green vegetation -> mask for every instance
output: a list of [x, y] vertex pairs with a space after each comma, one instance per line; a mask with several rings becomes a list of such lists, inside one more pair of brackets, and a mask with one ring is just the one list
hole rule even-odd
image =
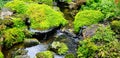
[[14, 11], [15, 11], [20, 14], [24, 14], [27, 10], [27, 4], [25, 2], [17, 0], [16, 0], [9, 2], [5, 4], [5, 7], [7, 7], [13, 10]]
[[65, 58], [75, 58], [74, 54], [70, 53], [68, 54], [67, 55], [66, 53]]
[[100, 25], [100, 26], [97, 30], [96, 32], [91, 38], [85, 39], [82, 41], [80, 41], [80, 46], [78, 48], [78, 52], [77, 50], [78, 56], [78, 58], [96, 58], [96, 56], [99, 58], [108, 58], [113, 57], [111, 58], [120, 57], [119, 52], [120, 54], [120, 48], [119, 44], [120, 44], [116, 38], [115, 39], [114, 33], [110, 28], [110, 26], [108, 26]]
[[120, 21], [114, 20], [116, 21], [112, 21], [111, 24], [112, 29], [115, 31], [115, 32], [120, 34]]
[[54, 52], [48, 51], [43, 51], [45, 52], [40, 52], [36, 54], [36, 58], [54, 58], [53, 53]]
[[93, 24], [98, 23], [98, 22], [103, 20], [104, 16], [100, 11], [92, 10], [84, 10], [79, 12], [78, 12], [76, 16], [75, 17], [74, 25], [74, 29], [77, 33], [79, 31], [79, 27], [86, 26], [84, 25], [89, 25]]
[[14, 44], [21, 42], [24, 40], [25, 36], [23, 32], [20, 28], [10, 28], [12, 29], [8, 29], [4, 31], [4, 35], [3, 35], [5, 39], [4, 41], [5, 45], [5, 47], [9, 48]]
[[58, 41], [54, 42], [51, 44], [52, 48], [57, 50], [57, 53], [61, 55], [61, 54], [65, 54], [68, 50], [68, 48], [66, 44], [61, 42], [56, 42]]
[[62, 14], [54, 10], [50, 7], [48, 5], [42, 4], [41, 5], [37, 4], [31, 3], [28, 8], [27, 14], [30, 15], [31, 24], [31, 28], [41, 30], [49, 29], [50, 28], [59, 26], [60, 24], [65, 25], [67, 22], [62, 15]]
[[109, 42], [114, 40], [115, 38], [114, 34], [116, 34], [111, 30], [110, 26], [99, 25], [99, 26], [95, 34], [94, 35], [91, 39], [91, 40], [97, 44], [97, 43], [101, 44], [108, 43], [106, 42], [110, 43]]
[[86, 5], [84, 5], [82, 6], [82, 10], [98, 10], [101, 11], [104, 15], [105, 13], [105, 18], [108, 18], [116, 15], [116, 9], [117, 9], [115, 4], [115, 0], [86, 0]]
[[60, 25], [65, 25], [67, 22], [67, 20], [65, 20], [62, 14], [63, 13], [58, 12], [54, 10], [49, 6], [44, 4], [31, 3], [27, 3], [23, 1], [15, 0], [10, 2], [9, 2], [4, 6], [11, 8], [13, 10], [17, 11], [17, 13], [25, 15], [28, 15], [30, 18], [31, 24], [31, 28], [40, 30], [44, 30], [49, 29], [53, 27], [58, 27]]
[[0, 58], [4, 58], [4, 56], [2, 52], [0, 50]]
[[21, 28], [25, 26], [25, 22], [20, 18], [14, 18], [12, 19], [13, 25], [13, 27], [16, 27]]

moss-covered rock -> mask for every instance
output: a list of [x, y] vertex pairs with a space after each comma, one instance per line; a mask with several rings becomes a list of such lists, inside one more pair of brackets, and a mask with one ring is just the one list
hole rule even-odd
[[27, 10], [27, 6], [25, 2], [23, 1], [16, 0], [9, 2], [5, 4], [5, 7], [9, 8], [15, 11], [20, 14], [24, 14]]
[[[17, 13], [25, 15], [28, 15], [29, 19], [30, 17], [31, 24], [31, 28], [40, 30], [44, 30], [49, 29], [54, 27], [58, 27], [60, 25], [65, 25], [67, 22], [67, 20], [65, 20], [62, 14], [62, 13], [56, 11], [49, 6], [44, 4], [32, 3], [28, 3], [23, 1], [15, 0], [10, 2], [9, 2], [4, 6], [7, 7], [8, 7], [12, 9], [13, 10], [17, 11]], [[49, 0], [45, 0], [47, 1]]]
[[62, 14], [54, 10], [50, 7], [47, 5], [43, 4], [39, 5], [40, 4], [31, 3], [29, 6], [27, 13], [29, 15], [31, 23], [31, 28], [41, 30], [49, 29], [50, 28], [59, 26], [61, 23], [61, 25], [65, 25], [67, 22], [62, 15]]
[[120, 21], [114, 20], [116, 21], [112, 21], [111, 23], [111, 27], [116, 33], [120, 34]]
[[78, 12], [76, 16], [75, 17], [74, 25], [74, 29], [77, 33], [79, 31], [79, 27], [81, 27], [87, 25], [87, 26], [93, 24], [98, 23], [98, 22], [103, 20], [104, 16], [101, 12], [102, 11], [90, 10], [86, 10]]
[[45, 52], [40, 52], [36, 54], [36, 58], [54, 58], [53, 53], [54, 52], [48, 51], [43, 51]]
[[53, 50], [54, 48], [56, 53], [62, 55], [60, 54], [65, 54], [68, 50], [68, 48], [66, 44], [61, 42], [56, 42], [58, 41], [54, 42], [51, 44], [51, 47]]
[[0, 50], [0, 58], [4, 58], [4, 56], [2, 52]]
[[75, 58], [74, 54], [70, 53], [68, 54], [67, 55], [66, 53], [65, 58]]
[[8, 29], [4, 31], [4, 36], [3, 34], [5, 41], [4, 39], [4, 44], [6, 48], [10, 48], [11, 46], [15, 44], [23, 41], [25, 37], [24, 33], [23, 33], [22, 29], [18, 28], [10, 28], [12, 29]]

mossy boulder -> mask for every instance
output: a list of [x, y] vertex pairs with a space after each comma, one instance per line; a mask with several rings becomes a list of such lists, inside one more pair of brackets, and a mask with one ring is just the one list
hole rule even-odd
[[55, 50], [53, 51], [55, 52], [57, 52], [55, 53], [62, 55], [60, 54], [65, 54], [68, 50], [68, 48], [66, 44], [62, 42], [58, 42], [56, 41], [51, 44], [51, 49]]
[[116, 33], [120, 34], [120, 21], [114, 20], [116, 21], [112, 21], [111, 23], [111, 27]]
[[4, 56], [2, 52], [0, 50], [0, 58], [4, 58]]
[[53, 53], [54, 52], [48, 51], [43, 51], [45, 52], [40, 52], [36, 54], [36, 58], [54, 58]]
[[65, 25], [67, 22], [64, 18], [62, 14], [61, 13], [54, 10], [50, 7], [48, 5], [42, 4], [41, 5], [32, 3], [30, 4], [28, 9], [30, 10], [27, 11], [27, 15], [28, 13], [30, 18], [31, 24], [31, 28], [35, 29], [42, 30], [48, 29], [54, 27], [58, 27], [61, 23], [61, 25]]
[[79, 11], [75, 17], [74, 24], [74, 29], [77, 33], [78, 32], [80, 27], [84, 26], [88, 26], [89, 25], [98, 23], [98, 22], [103, 20], [104, 16], [101, 12], [102, 11], [90, 10], [86, 10], [82, 11]]
[[5, 7], [8, 7], [12, 9], [13, 10], [14, 10], [19, 14], [28, 15], [29, 19], [30, 17], [31, 26], [30, 27], [34, 29], [40, 30], [44, 30], [49, 29], [54, 27], [58, 27], [58, 26], [67, 24], [67, 20], [65, 20], [62, 13], [56, 11], [49, 6], [44, 4], [32, 3], [28, 3], [23, 1], [15, 0], [10, 2], [9, 1], [6, 5], [5, 3]]
[[6, 48], [9, 48], [15, 44], [23, 41], [25, 37], [24, 33], [23, 33], [22, 29], [18, 28], [13, 28], [5, 30], [3, 36], [5, 40], [4, 39], [4, 44]]

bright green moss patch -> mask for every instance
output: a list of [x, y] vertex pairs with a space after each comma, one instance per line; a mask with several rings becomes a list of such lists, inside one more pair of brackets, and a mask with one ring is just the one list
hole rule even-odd
[[25, 22], [20, 18], [14, 18], [12, 19], [13, 25], [13, 27], [17, 27], [20, 28], [25, 26]]
[[4, 56], [2, 52], [0, 50], [0, 58], [4, 58]]
[[48, 5], [42, 4], [41, 5], [37, 4], [31, 3], [29, 6], [27, 13], [27, 15], [31, 16], [30, 17], [31, 23], [31, 28], [41, 30], [49, 29], [50, 28], [59, 26], [60, 24], [65, 25], [67, 22], [62, 15], [62, 14], [54, 10], [50, 7]]
[[44, 4], [32, 3], [28, 3], [23, 1], [15, 0], [10, 2], [9, 2], [4, 6], [11, 8], [13, 10], [17, 11], [17, 13], [25, 15], [28, 15], [29, 19], [30, 17], [31, 24], [31, 28], [40, 30], [44, 30], [49, 29], [54, 27], [58, 27], [60, 25], [65, 25], [67, 22], [67, 20], [65, 20], [62, 13], [56, 11], [49, 6]]
[[58, 50], [56, 52], [61, 55], [61, 54], [65, 54], [68, 50], [68, 48], [66, 44], [61, 42], [54, 42], [51, 44], [52, 48]]
[[85, 26], [97, 23], [102, 20], [103, 20], [104, 16], [100, 11], [92, 10], [83, 10], [85, 11], [81, 11], [78, 13], [77, 14], [75, 17], [74, 25], [74, 29], [77, 33], [79, 31], [79, 27]]
[[10, 2], [9, 2], [5, 4], [5, 8], [6, 7], [10, 8], [18, 13], [23, 14], [26, 12], [27, 8], [27, 6], [25, 2], [17, 0], [15, 0]]
[[36, 54], [36, 58], [54, 58], [53, 53], [54, 52], [48, 51], [43, 51], [45, 52], [40, 52]]
[[105, 18], [108, 18], [116, 15], [116, 9], [117, 9], [115, 4], [115, 0], [86, 0], [86, 5], [84, 5], [82, 6], [82, 10], [98, 10], [102, 12], [105, 16]]
[[6, 47], [9, 48], [14, 44], [21, 42], [24, 40], [25, 36], [23, 32], [20, 28], [10, 28], [12, 29], [8, 29], [4, 31], [4, 38], [5, 38], [4, 42]]

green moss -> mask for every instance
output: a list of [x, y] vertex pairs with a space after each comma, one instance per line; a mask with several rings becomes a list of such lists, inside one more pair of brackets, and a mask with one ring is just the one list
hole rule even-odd
[[111, 30], [110, 26], [99, 25], [99, 27], [94, 35], [95, 36], [90, 37], [92, 38], [90, 39], [96, 43], [104, 44], [105, 43], [109, 43], [109, 42], [114, 40], [116, 37], [114, 35], [115, 33]]
[[10, 8], [18, 13], [23, 14], [27, 11], [27, 6], [25, 2], [17, 0], [16, 0], [9, 2], [5, 4], [5, 8], [6, 7]]
[[4, 56], [2, 52], [0, 50], [0, 58], [4, 58]]
[[80, 46], [78, 48], [77, 52], [78, 56], [76, 57], [81, 58], [95, 58], [95, 54], [97, 53], [94, 53], [98, 50], [98, 46], [95, 45], [95, 43], [90, 41], [90, 39], [86, 39], [82, 41], [80, 41]]
[[104, 16], [100, 11], [92, 10], [86, 10], [78, 12], [76, 16], [75, 17], [74, 25], [74, 29], [77, 33], [79, 31], [79, 27], [86, 26], [84, 25], [89, 25], [97, 23], [102, 20], [103, 20]]
[[105, 13], [105, 18], [108, 18], [116, 15], [116, 9], [117, 9], [115, 4], [115, 0], [86, 0], [86, 5], [84, 5], [82, 6], [82, 10], [92, 10], [90, 9], [95, 10], [100, 10], [104, 15]]
[[53, 53], [54, 52], [48, 51], [43, 51], [45, 52], [40, 52], [36, 54], [36, 58], [54, 58]]
[[47, 5], [43, 4], [39, 5], [40, 4], [31, 3], [29, 6], [27, 13], [30, 17], [31, 23], [31, 27], [34, 29], [42, 30], [49, 29], [50, 28], [59, 26], [60, 24], [65, 25], [67, 22], [62, 15], [62, 14], [54, 10], [50, 7]]
[[52, 6], [53, 2], [53, 0], [38, 0], [38, 2], [41, 2], [48, 5]]
[[14, 44], [21, 42], [24, 40], [25, 36], [23, 32], [20, 28], [10, 28], [12, 29], [8, 29], [4, 31], [4, 35], [5, 41], [4, 39], [5, 47], [9, 48]]
[[112, 21], [111, 24], [111, 26], [114, 31], [119, 34], [120, 32], [120, 21], [114, 20], [116, 21]]
[[65, 54], [68, 50], [68, 48], [66, 44], [65, 43], [57, 42], [53, 42], [52, 44], [52, 48], [56, 49], [58, 54]]
[[70, 53], [68, 54], [67, 55], [66, 53], [65, 58], [75, 58], [74, 54]]
[[13, 27], [17, 27], [20, 28], [25, 26], [25, 22], [20, 18], [14, 18], [12, 19], [13, 25]]

